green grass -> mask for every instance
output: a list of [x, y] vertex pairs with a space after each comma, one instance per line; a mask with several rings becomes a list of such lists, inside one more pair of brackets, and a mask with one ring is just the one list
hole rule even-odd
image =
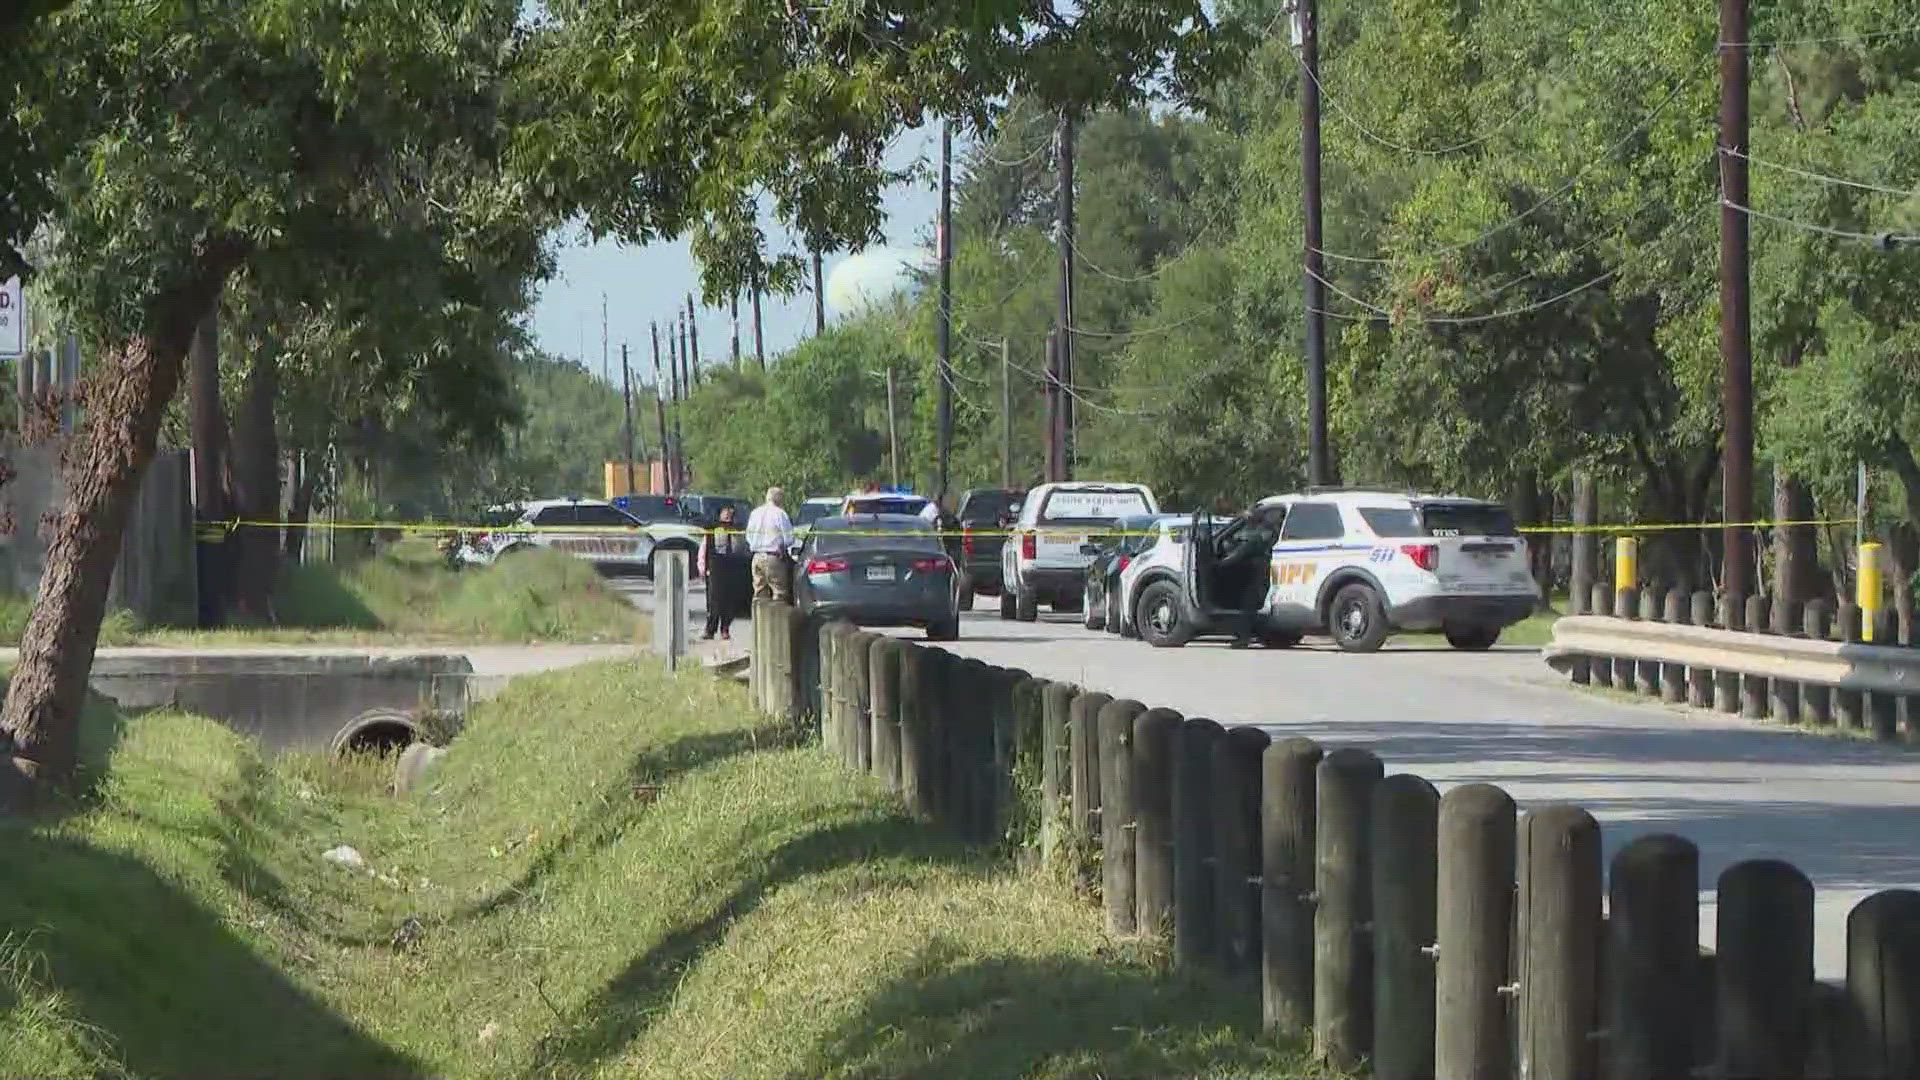
[[[1536, 613], [1525, 620], [1505, 629], [1502, 633], [1498, 644], [1502, 646], [1541, 647], [1551, 643], [1553, 626], [1563, 612], [1559, 606], [1544, 612]], [[1439, 633], [1421, 633], [1398, 636], [1395, 640], [1427, 647], [1445, 647], [1445, 637]]]
[[[1256, 992], [1170, 969], [1159, 947], [1105, 936], [1097, 909], [1050, 878], [1030, 876], [909, 820], [894, 799], [823, 752], [751, 722], [741, 690], [690, 672], [673, 679], [631, 661], [524, 679], [478, 710], [427, 788], [409, 801], [384, 796], [381, 768], [296, 755], [265, 762], [245, 740], [195, 717], [155, 714], [125, 724], [93, 794], [58, 820], [0, 825], [0, 864], [14, 868], [0, 892], [0, 925], [30, 932], [0, 968], [0, 1043], [48, 1048], [28, 1069], [1, 1055], [0, 1077], [360, 1077], [1294, 1077], [1312, 1074], [1294, 1044], [1258, 1034]], [[374, 873], [357, 875], [324, 863], [319, 853], [343, 841], [363, 851]]]

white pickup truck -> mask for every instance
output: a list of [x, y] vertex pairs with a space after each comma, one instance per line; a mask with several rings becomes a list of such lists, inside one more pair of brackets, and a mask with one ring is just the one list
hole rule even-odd
[[1092, 536], [1109, 531], [1117, 518], [1158, 513], [1159, 507], [1153, 492], [1143, 484], [1073, 481], [1044, 484], [1029, 491], [1001, 554], [1004, 586], [1000, 598], [1001, 618], [1034, 621], [1043, 600], [1055, 611], [1077, 611], [1083, 600], [1085, 570], [1098, 553]]

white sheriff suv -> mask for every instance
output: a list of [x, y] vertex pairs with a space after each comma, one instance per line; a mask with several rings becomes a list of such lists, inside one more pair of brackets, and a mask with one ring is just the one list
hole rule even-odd
[[1503, 629], [1530, 617], [1540, 600], [1526, 544], [1504, 505], [1484, 500], [1371, 489], [1315, 488], [1262, 500], [1249, 514], [1217, 528], [1203, 520], [1187, 530], [1182, 551], [1170, 558], [1166, 543], [1135, 564], [1140, 569], [1127, 584], [1127, 608], [1140, 635], [1154, 645], [1175, 646], [1228, 624], [1246, 594], [1247, 582], [1229, 580], [1215, 564], [1256, 518], [1284, 512], [1268, 565], [1268, 587], [1255, 630], [1269, 647], [1295, 645], [1305, 634], [1324, 634], [1345, 651], [1374, 652], [1396, 631], [1440, 631], [1456, 649], [1484, 650], [1496, 643]]
[[588, 561], [603, 571], [636, 571], [653, 576], [655, 554], [667, 550], [681, 550], [687, 552], [690, 574], [694, 572], [693, 562], [704, 533], [699, 527], [672, 519], [645, 523], [620, 508], [599, 500], [553, 499], [527, 503], [516, 521], [487, 535], [482, 541], [490, 561], [521, 549], [544, 547], [566, 552]]
[[1109, 530], [1116, 519], [1158, 513], [1158, 503], [1152, 491], [1142, 484], [1068, 481], [1040, 485], [1028, 492], [1002, 551], [1001, 618], [1032, 622], [1037, 618], [1038, 606], [1043, 600], [1055, 611], [1077, 611], [1083, 600], [1086, 569], [1100, 551], [1093, 537]]

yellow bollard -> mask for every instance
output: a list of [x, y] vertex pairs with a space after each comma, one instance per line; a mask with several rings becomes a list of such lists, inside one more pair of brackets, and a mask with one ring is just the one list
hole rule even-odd
[[1868, 642], [1874, 640], [1874, 626], [1881, 607], [1882, 579], [1882, 545], [1869, 542], [1860, 545], [1858, 551], [1857, 604], [1860, 608], [1862, 640]]
[[1637, 540], [1629, 536], [1620, 536], [1616, 540], [1614, 591], [1616, 595], [1622, 591], [1631, 590], [1637, 587]]

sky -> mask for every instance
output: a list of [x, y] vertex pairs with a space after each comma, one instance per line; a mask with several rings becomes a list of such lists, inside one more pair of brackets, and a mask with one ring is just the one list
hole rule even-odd
[[[686, 240], [635, 248], [613, 242], [587, 243], [577, 235], [562, 238], [556, 247], [558, 274], [543, 287], [530, 322], [537, 344], [548, 353], [582, 360], [594, 373], [602, 371], [601, 310], [605, 294], [608, 369], [617, 380], [621, 343], [630, 345], [637, 380], [652, 368], [649, 322], [668, 323], [698, 288], [698, 268]], [[892, 187], [884, 195], [885, 249], [931, 248], [938, 205], [936, 178]], [[763, 298], [763, 328], [769, 359], [813, 333], [814, 311], [810, 286], [791, 298]], [[846, 267], [847, 252], [828, 254], [824, 261], [830, 324], [837, 315], [834, 299], [846, 295], [849, 286], [898, 252], [883, 250]], [[936, 124], [902, 132], [886, 158], [890, 166], [903, 169], [919, 161], [937, 170], [939, 142]], [[730, 313], [723, 308], [698, 310], [695, 323], [702, 363], [730, 356]], [[772, 253], [800, 251], [798, 240], [776, 227], [768, 230]], [[743, 300], [741, 316], [742, 356], [752, 355], [751, 309]], [[956, 136], [954, 156], [958, 159], [964, 142]]]

